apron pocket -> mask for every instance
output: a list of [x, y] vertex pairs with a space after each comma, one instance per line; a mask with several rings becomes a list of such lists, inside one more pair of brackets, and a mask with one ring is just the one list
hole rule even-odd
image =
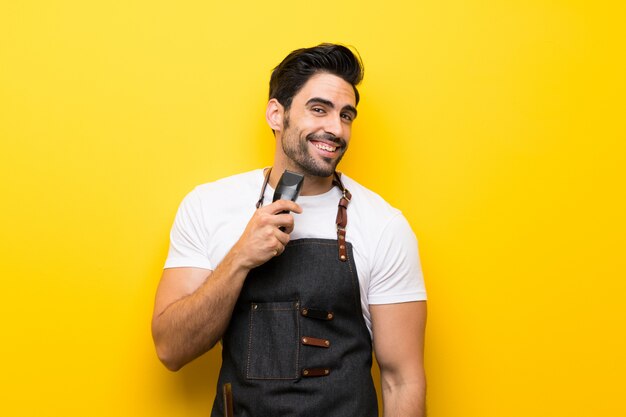
[[300, 376], [298, 372], [299, 340], [299, 328], [298, 324], [299, 302], [293, 301], [289, 302], [255, 303], [250, 304], [250, 325], [247, 357], [246, 378], [251, 379], [296, 379]]

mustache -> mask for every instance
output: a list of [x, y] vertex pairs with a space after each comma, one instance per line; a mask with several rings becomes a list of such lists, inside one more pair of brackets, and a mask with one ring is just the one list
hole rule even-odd
[[318, 134], [311, 133], [306, 136], [306, 139], [309, 140], [322, 141], [322, 140], [326, 141], [331, 142], [336, 145], [345, 148], [346, 144], [345, 140], [330, 133]]

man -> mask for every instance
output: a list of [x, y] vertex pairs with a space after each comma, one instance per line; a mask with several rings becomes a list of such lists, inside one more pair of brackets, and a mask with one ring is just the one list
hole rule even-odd
[[[381, 372], [384, 417], [424, 416], [425, 380], [423, 366], [423, 342], [426, 312], [425, 293], [415, 237], [401, 213], [348, 177], [334, 172], [349, 144], [359, 96], [356, 86], [362, 79], [362, 63], [349, 49], [340, 45], [325, 44], [292, 52], [272, 72], [266, 118], [275, 135], [276, 145], [273, 167], [241, 174], [197, 187], [181, 204], [172, 230], [170, 250], [156, 297], [152, 329], [158, 356], [168, 369], [176, 370], [223, 341], [223, 361], [218, 385], [231, 384], [235, 416], [280, 416], [373, 417], [378, 415], [376, 396], [371, 377], [372, 341]], [[283, 200], [271, 203], [276, 184], [285, 170], [300, 172], [305, 178], [297, 203]], [[224, 416], [224, 400], [218, 392], [211, 416]]]

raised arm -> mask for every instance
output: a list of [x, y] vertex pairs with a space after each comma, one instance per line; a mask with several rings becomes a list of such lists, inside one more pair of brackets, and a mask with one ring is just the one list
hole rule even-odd
[[384, 417], [425, 417], [425, 400], [426, 384], [423, 359], [424, 349], [424, 337], [426, 318], [426, 301], [421, 301], [394, 304], [370, 305], [374, 346], [377, 361], [380, 367], [383, 402]]
[[[276, 214], [285, 211], [302, 212], [298, 205], [289, 201], [279, 200], [256, 211], [247, 225], [242, 235], [214, 271], [197, 268], [173, 268], [165, 269], [157, 290], [152, 323], [152, 333], [158, 356], [168, 369], [175, 371], [210, 349], [220, 340], [228, 325], [235, 304], [247, 275], [251, 269], [262, 264], [283, 251], [289, 240], [289, 234], [293, 229], [293, 217], [289, 214]], [[280, 226], [285, 227], [285, 232], [279, 230]]]

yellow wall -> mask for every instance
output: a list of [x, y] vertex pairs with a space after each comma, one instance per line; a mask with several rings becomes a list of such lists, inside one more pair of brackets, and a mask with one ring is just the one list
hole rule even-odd
[[623, 397], [626, 362], [624, 168], [626, 164], [624, 28], [624, 2], [458, 0], [365, 2], [361, 0], [299, 2], [4, 0], [0, 6], [0, 265], [2, 273], [0, 415], [16, 416], [206, 416], [211, 405], [216, 351], [173, 375], [155, 359], [149, 328], [153, 296], [167, 249], [169, 229], [179, 201], [196, 184], [271, 163], [272, 136], [263, 119], [269, 70], [294, 48], [330, 41], [356, 45], [365, 61], [366, 75], [351, 150], [341, 168], [403, 210], [419, 238], [430, 301], [427, 354], [429, 416], [455, 417], [552, 416], [626, 416]]

